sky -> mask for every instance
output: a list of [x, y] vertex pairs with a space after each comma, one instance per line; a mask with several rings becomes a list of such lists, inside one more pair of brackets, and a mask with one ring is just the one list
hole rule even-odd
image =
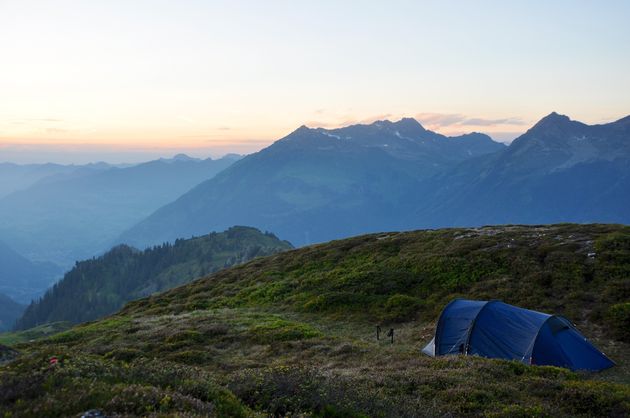
[[89, 161], [132, 162], [184, 152], [199, 157], [255, 152], [303, 124], [314, 127], [333, 127], [413, 116], [428, 128], [448, 135], [480, 131], [507, 143], [552, 110], [587, 123], [606, 123], [630, 114], [630, 1], [529, 0], [525, 1], [348, 1], [77, 0], [0, 0], [0, 161], [84, 163]]

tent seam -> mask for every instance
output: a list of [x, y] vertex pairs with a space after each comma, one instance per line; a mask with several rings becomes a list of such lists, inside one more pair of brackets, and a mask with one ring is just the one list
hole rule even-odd
[[479, 310], [472, 321], [466, 336], [464, 355], [469, 355], [470, 341], [473, 331], [477, 321], [478, 317], [485, 308], [492, 303], [497, 302], [502, 302], [499, 300], [490, 300], [485, 303]]
[[523, 362], [528, 352], [530, 353], [529, 358], [530, 356], [530, 365], [531, 363], [532, 365], [531, 360], [533, 356], [533, 350], [535, 347], [539, 336], [542, 329], [547, 323], [550, 319], [556, 317], [556, 315], [552, 315], [547, 318], [543, 322], [538, 329], [531, 343], [521, 359], [521, 362]]

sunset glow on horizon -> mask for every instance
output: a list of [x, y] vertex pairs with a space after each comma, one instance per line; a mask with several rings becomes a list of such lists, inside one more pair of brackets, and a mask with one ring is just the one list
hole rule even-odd
[[254, 152], [302, 125], [331, 128], [383, 119], [415, 118], [427, 128], [450, 136], [477, 130], [507, 143], [553, 110], [587, 123], [606, 123], [630, 114], [630, 55], [625, 52], [630, 41], [630, 3], [622, 1], [600, 3], [584, 1], [526, 2], [395, 1], [391, 2], [213, 1], [140, 1], [0, 0], [0, 161], [26, 162], [44, 161], [83, 162], [105, 159], [118, 162], [183, 152], [198, 156]]

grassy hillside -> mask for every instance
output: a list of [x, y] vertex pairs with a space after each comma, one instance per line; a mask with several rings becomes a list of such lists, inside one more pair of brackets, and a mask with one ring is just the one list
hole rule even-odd
[[[299, 415], [327, 417], [497, 416], [627, 416], [630, 412], [630, 345], [628, 336], [630, 289], [630, 227], [608, 225], [559, 225], [528, 227], [493, 227], [368, 235], [286, 252], [222, 271], [173, 290], [128, 304], [119, 314], [80, 326], [37, 342], [13, 345], [23, 353], [19, 359], [0, 368], [0, 412], [16, 415], [67, 416], [95, 406], [110, 414], [173, 416], [216, 416]], [[437, 316], [445, 303], [457, 296], [484, 299], [497, 298], [524, 307], [563, 314], [576, 322], [583, 333], [619, 364], [599, 374], [573, 373], [560, 368], [528, 366], [513, 362], [468, 357], [428, 358], [418, 351], [430, 339]], [[395, 329], [394, 342], [374, 339], [375, 325]], [[46, 359], [53, 354], [64, 359], [62, 367], [48, 368]]]
[[20, 343], [28, 342], [44, 338], [48, 336], [53, 335], [66, 330], [72, 327], [72, 324], [68, 322], [53, 322], [31, 328], [27, 330], [7, 332], [0, 333], [0, 344], [9, 345], [14, 345]]
[[114, 248], [100, 257], [78, 263], [39, 300], [32, 303], [16, 323], [16, 328], [23, 330], [50, 322], [67, 321], [75, 324], [103, 317], [120, 309], [124, 303], [189, 282], [198, 277], [259, 257], [293, 248], [288, 242], [280, 240], [272, 234], [262, 232], [254, 228], [238, 226], [219, 233], [213, 233], [196, 238], [176, 240], [174, 244], [168, 243], [141, 251], [123, 245]]

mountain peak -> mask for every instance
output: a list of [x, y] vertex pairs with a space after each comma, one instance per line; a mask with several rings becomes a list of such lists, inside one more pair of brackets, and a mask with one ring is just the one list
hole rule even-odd
[[283, 138], [280, 140], [285, 139], [290, 139], [302, 136], [314, 130], [303, 124]]
[[181, 153], [176, 155], [171, 158], [160, 158], [159, 161], [166, 162], [166, 163], [179, 162], [183, 162], [200, 161], [200, 159], [191, 157], [183, 153]]
[[572, 121], [568, 116], [559, 114], [554, 111], [549, 114], [541, 119], [534, 127], [546, 127], [554, 125], [563, 124]]
[[229, 154], [225, 154], [221, 159], [230, 160], [236, 161], [241, 159], [244, 156], [236, 153], [227, 153]]
[[287, 142], [294, 142], [295, 140], [302, 139], [309, 136], [309, 132], [315, 131], [303, 124], [299, 127], [284, 137], [277, 141], [282, 143]]
[[187, 161], [196, 160], [186, 154], [182, 153], [175, 155], [172, 159], [176, 161]]
[[410, 117], [406, 117], [402, 118], [398, 121], [393, 123], [394, 126], [402, 127], [407, 128], [412, 128], [416, 129], [421, 128], [424, 132], [425, 128], [415, 119]]
[[382, 120], [374, 122], [372, 125], [380, 129], [384, 128], [395, 131], [397, 136], [402, 135], [407, 137], [416, 138], [420, 135], [422, 135], [427, 132], [423, 126], [419, 122], [413, 118], [406, 117], [394, 122], [387, 120]]
[[378, 120], [372, 123], [371, 126], [382, 127], [392, 127], [397, 129], [408, 130], [412, 130], [419, 131], [417, 130], [425, 131], [424, 127], [415, 119], [410, 117], [404, 117], [397, 121], [385, 120]]

